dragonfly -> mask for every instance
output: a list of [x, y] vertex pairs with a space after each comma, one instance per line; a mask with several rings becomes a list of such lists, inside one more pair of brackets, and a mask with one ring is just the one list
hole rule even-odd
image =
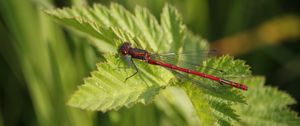
[[138, 69], [133, 60], [131, 59], [137, 59], [145, 62], [152, 65], [156, 65], [171, 69], [171, 70], [178, 71], [185, 73], [194, 75], [209, 79], [213, 81], [215, 81], [219, 83], [219, 84], [226, 85], [239, 89], [246, 91], [248, 89], [247, 85], [243, 84], [242, 84], [228, 80], [212, 75], [204, 73], [194, 70], [187, 68], [180, 67], [176, 65], [171, 64], [163, 61], [157, 60], [151, 57], [152, 54], [146, 50], [132, 47], [131, 43], [127, 42], [125, 42], [121, 44], [118, 51], [123, 56], [127, 56], [131, 57], [130, 59], [133, 64], [133, 65], [136, 70], [136, 72], [130, 76], [125, 79], [126, 80], [132, 77], [138, 73]]

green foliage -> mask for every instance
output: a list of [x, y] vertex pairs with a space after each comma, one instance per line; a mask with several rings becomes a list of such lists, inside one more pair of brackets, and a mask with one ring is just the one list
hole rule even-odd
[[[116, 53], [118, 45], [122, 42], [127, 41], [135, 43], [151, 50], [157, 50], [158, 48], [162, 51], [173, 49], [179, 50], [180, 45], [176, 44], [173, 46], [167, 43], [163, 43], [166, 41], [170, 42], [175, 41], [183, 42], [183, 32], [184, 28], [178, 15], [174, 8], [166, 6], [164, 10], [165, 15], [169, 15], [169, 17], [161, 20], [165, 23], [160, 27], [154, 17], [145, 9], [137, 7], [136, 10], [136, 16], [134, 16], [122, 7], [116, 4], [112, 4], [110, 10], [103, 6], [99, 5], [95, 5], [92, 12], [91, 8], [81, 9], [76, 8], [51, 11], [47, 11], [47, 13], [54, 16], [59, 20], [68, 25], [92, 36], [106, 43], [114, 46], [114, 49], [110, 51]], [[106, 56], [107, 63], [98, 65], [98, 72], [93, 72], [91, 78], [86, 79], [85, 83], [69, 102], [70, 105], [82, 108], [105, 111], [113, 109], [117, 109], [122, 106], [129, 106], [134, 103], [139, 102], [146, 103], [150, 102], [158, 91], [165, 86], [172, 76], [171, 76], [170, 72], [164, 69], [158, 69], [153, 66], [146, 66], [140, 67], [141, 77], [135, 77], [129, 80], [125, 83], [123, 82], [126, 77], [130, 75], [125, 72], [120, 72], [120, 70], [113, 70], [124, 66], [124, 64], [116, 62], [113, 55]], [[96, 90], [95, 86], [100, 86], [96, 83], [107, 84], [108, 86], [103, 89]], [[101, 24], [106, 22], [108, 22], [104, 19], [111, 19], [114, 24]], [[140, 37], [133, 36], [132, 33], [141, 33]], [[102, 13], [110, 14], [108, 15], [98, 15]], [[181, 34], [182, 37], [178, 37], [179, 33]], [[106, 99], [112, 102], [107, 103]], [[137, 66], [142, 66], [138, 62]], [[102, 98], [103, 101], [96, 100]], [[112, 90], [108, 89], [113, 86]], [[149, 29], [157, 29], [152, 31]], [[116, 90], [117, 86], [120, 90]], [[99, 16], [101, 17], [96, 17], [95, 15]], [[172, 33], [178, 33], [175, 35]], [[102, 72], [104, 71], [110, 71], [108, 72]], [[113, 101], [119, 101], [116, 103]], [[104, 94], [103, 90], [106, 91]]]
[[[218, 83], [205, 79], [200, 79], [196, 80], [197, 77], [190, 77], [194, 80], [188, 80], [182, 85], [186, 91], [191, 100], [200, 119], [202, 125], [211, 125], [217, 122], [221, 125], [230, 125], [235, 121], [239, 121], [238, 115], [236, 114], [231, 106], [240, 103], [244, 103], [246, 102], [243, 95], [241, 91], [226, 86], [222, 86]], [[209, 74], [222, 76], [222, 72], [211, 69], [207, 69], [206, 65], [207, 66], [226, 71], [226, 74], [232, 76], [236, 76], [244, 74], [249, 76], [250, 74], [249, 66], [245, 65], [244, 61], [238, 60], [233, 60], [233, 58], [228, 56], [224, 56], [219, 58], [212, 58], [204, 61], [202, 66], [198, 70]]]
[[[100, 5], [95, 5], [93, 9], [89, 8], [81, 9], [76, 8], [72, 9], [66, 8], [62, 10], [47, 11], [48, 14], [52, 15], [62, 22], [109, 44], [113, 45], [115, 48], [111, 52], [116, 53], [118, 45], [122, 42], [126, 41], [133, 42], [155, 52], [158, 48], [162, 51], [172, 50], [178, 52], [181, 48], [186, 34], [184, 33], [185, 28], [178, 13], [174, 8], [167, 5], [164, 7], [162, 15], [163, 15], [161, 26], [158, 23], [154, 17], [145, 9], [137, 7], [135, 16], [130, 13], [122, 7], [116, 4], [112, 4], [109, 10], [105, 7]], [[139, 101], [143, 101], [143, 103], [147, 103], [151, 101], [144, 101], [144, 99], [152, 100], [152, 98], [163, 85], [164, 87], [171, 78], [170, 74], [167, 70], [151, 66], [144, 66], [140, 68], [140, 70], [144, 76], [140, 78], [136, 77], [125, 83], [122, 82], [129, 74], [112, 70], [121, 67], [113, 60], [112, 55], [106, 57], [107, 63], [98, 65], [98, 72], [92, 73], [92, 77], [86, 80], [85, 83], [69, 102], [70, 105], [93, 110], [100, 110], [105, 111], [118, 108], [125, 105], [126, 106]], [[100, 86], [95, 82], [106, 83], [111, 86], [114, 86], [113, 81], [116, 86], [120, 88], [120, 90], [115, 90], [115, 87], [111, 90], [104, 88], [109, 93], [105, 94], [101, 94], [101, 89], [97, 90], [92, 86]], [[113, 101], [111, 98], [121, 101], [119, 104], [108, 104], [111, 106], [106, 106], [100, 103], [105, 103], [106, 98]], [[193, 43], [204, 43], [203, 39], [194, 39]], [[98, 95], [105, 97], [103, 101], [95, 100], [93, 99], [99, 99]], [[144, 95], [148, 97], [139, 97], [144, 93], [153, 95]], [[108, 24], [106, 19], [110, 19], [112, 23]], [[206, 44], [201, 44], [202, 47], [207, 47]], [[128, 93], [127, 89], [133, 91], [132, 93]], [[124, 102], [118, 98], [124, 97]], [[131, 34], [140, 34], [138, 37]], [[126, 95], [133, 99], [127, 99]], [[188, 34], [190, 36], [196, 38], [192, 35]], [[102, 71], [110, 71], [106, 73]], [[105, 77], [105, 81], [101, 82]], [[134, 84], [138, 82], [142, 84]], [[121, 89], [125, 89], [123, 93]], [[96, 91], [91, 91], [92, 88]], [[102, 70], [104, 66], [106, 69]], [[89, 95], [82, 95], [86, 93]], [[122, 66], [124, 64], [118, 64]], [[131, 97], [131, 95], [137, 97]], [[112, 95], [110, 97], [106, 95]], [[103, 15], [99, 14], [106, 13]], [[150, 81], [151, 83], [147, 85]]]
[[[159, 91], [165, 87], [168, 81], [171, 77], [166, 70], [162, 69], [157, 69], [153, 66], [144, 66], [140, 71], [142, 75], [130, 79], [124, 82], [125, 78], [129, 76], [133, 71], [129, 70], [122, 70], [122, 68], [119, 68], [117, 58], [111, 55], [107, 55], [106, 58], [107, 62], [97, 64], [97, 71], [92, 72], [91, 77], [85, 79], [84, 85], [80, 86], [79, 90], [75, 93], [69, 101], [69, 105], [77, 107], [84, 109], [104, 111], [103, 112], [113, 109], [118, 109], [123, 106], [127, 106], [128, 107], [135, 103], [140, 102], [145, 104], [151, 102], [153, 98]], [[159, 74], [153, 74], [157, 72]]]
[[235, 108], [237, 108], [237, 113], [241, 116], [241, 121], [237, 123], [242, 126], [249, 125], [247, 126], [257, 125], [261, 125], [284, 126], [296, 126], [300, 125], [300, 119], [295, 112], [291, 111], [288, 107], [288, 105], [291, 105], [296, 103], [294, 99], [292, 97], [285, 93], [274, 88], [266, 86], [264, 86], [265, 81], [264, 77], [253, 77], [249, 78], [245, 78], [240, 81], [249, 85], [249, 90], [251, 90], [250, 92], [246, 92], [247, 100], [247, 105], [239, 105]]
[[[162, 11], [160, 24], [147, 9], [136, 7], [133, 14], [117, 4], [113, 4], [108, 8], [101, 5], [97, 4], [90, 8], [68, 8], [46, 11], [50, 16], [54, 17], [62, 23], [90, 36], [96, 39], [92, 43], [100, 50], [107, 50], [111, 53], [104, 56], [106, 61], [98, 64], [96, 71], [92, 72], [90, 77], [88, 77], [67, 103], [72, 106], [93, 111], [97, 110], [105, 112], [113, 109], [116, 110], [124, 106], [129, 107], [136, 103], [151, 103], [155, 96], [161, 92], [166, 86], [168, 91], [170, 86], [176, 86], [184, 89], [193, 106], [193, 110], [198, 116], [198, 123], [193, 123], [193, 125], [229, 125], [237, 123], [243, 123], [251, 125], [251, 122], [259, 123], [256, 115], [243, 116], [250, 110], [257, 112], [255, 108], [259, 102], [258, 99], [262, 97], [257, 91], [270, 91], [270, 97], [277, 96], [284, 96], [281, 98], [289, 98], [286, 103], [282, 103], [272, 107], [261, 104], [261, 111], [263, 110], [274, 115], [270, 116], [262, 113], [261, 117], [285, 124], [295, 120], [295, 115], [286, 109], [286, 105], [293, 103], [292, 99], [273, 89], [257, 85], [251, 88], [248, 92], [248, 97], [253, 97], [253, 101], [249, 100], [248, 110], [244, 107], [240, 107], [238, 113], [235, 113], [234, 106], [245, 106], [246, 101], [242, 91], [225, 86], [222, 86], [215, 82], [202, 78], [191, 76], [189, 80], [181, 79], [182, 75], [171, 72], [161, 67], [148, 65], [139, 61], [135, 61], [140, 71], [139, 75], [129, 79], [128, 81], [124, 82], [125, 78], [135, 72], [131, 70], [118, 70], [118, 68], [127, 65], [120, 61], [120, 58], [117, 53], [117, 48], [122, 42], [127, 41], [153, 52], [178, 52], [190, 50], [194, 51], [207, 50], [208, 48], [206, 41], [188, 31], [183, 23], [181, 18], [177, 11], [173, 7], [166, 5]], [[246, 76], [250, 77], [251, 73], [248, 66], [242, 61], [234, 59], [228, 56], [222, 56], [224, 57], [208, 59], [202, 63], [203, 58], [195, 60], [202, 65], [224, 70], [228, 76], [223, 76], [225, 78], [230, 79], [230, 76]], [[199, 67], [197, 70], [210, 74], [222, 77], [224, 73], [205, 67]], [[167, 100], [159, 100], [158, 106], [162, 106], [174, 103]], [[288, 118], [277, 118], [278, 112], [286, 114]], [[163, 93], [157, 99], [168, 99], [167, 93]], [[199, 53], [197, 57], [203, 57], [207, 53]], [[186, 60], [192, 57], [178, 57]], [[238, 82], [245, 82], [241, 80], [235, 80]], [[259, 124], [272, 124], [262, 122]], [[174, 97], [181, 97], [179, 94]], [[101, 46], [103, 44], [110, 46]], [[169, 112], [174, 111], [172, 108]], [[184, 117], [189, 121], [188, 117]], [[254, 106], [251, 106], [253, 102]]]
[[[66, 106], [65, 102], [76, 86], [80, 78], [86, 74], [87, 70], [81, 65], [86, 60], [93, 62], [94, 55], [87, 58], [82, 58], [88, 48], [79, 50], [77, 45], [89, 47], [88, 43], [73, 44], [77, 46], [72, 50], [79, 52], [76, 54], [71, 54], [65, 39], [62, 29], [55, 24], [48, 15], [40, 11], [40, 6], [36, 3], [32, 1], [4, 0], [0, 0], [1, 24], [0, 28], [1, 38], [1, 57], [5, 56], [6, 61], [12, 71], [14, 77], [11, 79], [11, 76], [2, 76], [8, 80], [14, 80], [15, 82], [10, 81], [4, 82], [0, 82], [4, 84], [1, 91], [1, 95], [6, 92], [5, 102], [0, 101], [8, 108], [4, 108], [7, 114], [2, 114], [2, 107], [0, 112], [3, 118], [3, 125], [41, 125], [46, 126], [69, 125], [76, 126], [89, 125], [93, 125], [93, 119], [95, 114], [76, 110]], [[1, 37], [5, 35], [5, 40]], [[75, 62], [73, 58], [79, 60]], [[2, 71], [2, 65], [0, 65]]]

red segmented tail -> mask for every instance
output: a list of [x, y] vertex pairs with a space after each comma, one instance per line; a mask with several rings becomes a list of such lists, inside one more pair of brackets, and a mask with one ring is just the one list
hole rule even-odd
[[150, 64], [157, 65], [169, 68], [175, 70], [176, 70], [187, 73], [195, 75], [209, 79], [215, 81], [219, 82], [221, 84], [225, 84], [229, 86], [237, 88], [242, 90], [246, 90], [249, 88], [245, 85], [234, 82], [223, 79], [215, 76], [203, 73], [197, 71], [191, 70], [184, 68], [180, 67], [170, 64], [159, 61], [154, 60], [152, 59], [148, 59], [148, 63]]
[[238, 83], [223, 79], [222, 78], [219, 82], [222, 84], [224, 84], [237, 88], [244, 90], [247, 90], [248, 88], [246, 85]]

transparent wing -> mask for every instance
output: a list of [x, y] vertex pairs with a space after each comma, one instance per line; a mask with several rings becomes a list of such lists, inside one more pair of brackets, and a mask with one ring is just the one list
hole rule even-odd
[[217, 50], [204, 50], [196, 53], [194, 52], [175, 53], [163, 53], [151, 54], [151, 58], [155, 59], [156, 60], [162, 61], [166, 63], [168, 63], [193, 70], [200, 70], [197, 68], [201, 67], [204, 68], [208, 70], [212, 70], [217, 73], [218, 76], [225, 79], [232, 80], [238, 78], [244, 78], [251, 77], [248, 75], [238, 75], [240, 76], [235, 75], [231, 75], [225, 71], [219, 68], [218, 69], [211, 66], [202, 66], [202, 62], [208, 58], [214, 57], [218, 55], [218, 54]]
[[[217, 55], [217, 51], [215, 50], [200, 50], [202, 51], [195, 52], [191, 52], [173, 53], [163, 53], [151, 54], [151, 58], [157, 60], [161, 61], [175, 65], [186, 68], [196, 70], [197, 67], [204, 67], [200, 64], [209, 57], [213, 57]], [[222, 71], [206, 66], [205, 67], [205, 68], [212, 69], [219, 71]]]

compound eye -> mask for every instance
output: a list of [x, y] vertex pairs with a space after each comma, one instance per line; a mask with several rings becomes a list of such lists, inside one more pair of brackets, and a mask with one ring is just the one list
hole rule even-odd
[[130, 43], [125, 43], [122, 45], [121, 46], [119, 50], [122, 55], [128, 55], [130, 48], [131, 48]]
[[128, 52], [124, 50], [120, 52], [124, 55], [127, 55], [128, 53]]

